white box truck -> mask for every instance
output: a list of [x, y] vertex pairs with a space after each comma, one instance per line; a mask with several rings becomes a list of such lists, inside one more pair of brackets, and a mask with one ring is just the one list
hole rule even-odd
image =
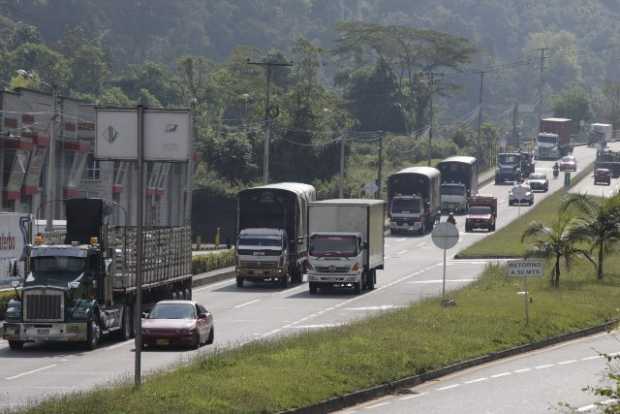
[[376, 271], [384, 269], [384, 238], [385, 204], [384, 200], [358, 199], [335, 199], [309, 203], [308, 211], [309, 248], [308, 265], [308, 277], [310, 294], [315, 294], [318, 289], [326, 287], [352, 287], [357, 294], [366, 289], [373, 290], [376, 282]]

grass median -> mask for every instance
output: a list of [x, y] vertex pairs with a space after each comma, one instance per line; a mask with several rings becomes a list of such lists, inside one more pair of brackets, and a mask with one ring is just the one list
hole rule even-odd
[[[451, 295], [457, 303], [456, 307], [442, 308], [438, 299], [427, 300], [414, 304], [407, 308], [341, 327], [299, 334], [285, 338], [251, 343], [235, 349], [219, 351], [212, 355], [198, 357], [189, 363], [174, 370], [149, 376], [140, 390], [121, 384], [73, 395], [55, 398], [21, 411], [29, 414], [66, 413], [204, 413], [264, 413], [305, 406], [345, 393], [438, 368], [462, 360], [595, 325], [620, 316], [620, 274], [609, 274], [604, 281], [596, 281], [590, 265], [579, 264], [566, 273], [560, 289], [551, 289], [547, 279], [533, 280], [529, 285], [531, 298], [529, 327], [524, 325], [522, 296], [516, 295], [521, 287], [521, 281], [506, 277], [501, 267], [489, 266], [479, 280]], [[610, 257], [609, 269], [620, 269], [620, 256]]]

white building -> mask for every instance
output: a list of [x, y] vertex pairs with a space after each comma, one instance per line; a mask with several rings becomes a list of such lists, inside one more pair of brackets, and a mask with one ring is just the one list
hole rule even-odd
[[[12, 211], [32, 213], [37, 219], [46, 219], [53, 207], [54, 219], [64, 219], [63, 199], [81, 197], [96, 197], [114, 201], [120, 206], [115, 214], [115, 221], [121, 225], [124, 221], [125, 210], [128, 216], [128, 224], [135, 225], [137, 200], [135, 162], [96, 161], [93, 156], [95, 133], [95, 109], [92, 103], [61, 96], [57, 98], [56, 111], [58, 115], [54, 121], [53, 95], [29, 89], [19, 88], [14, 91], [0, 91], [0, 211]], [[151, 225], [179, 225], [186, 223], [188, 195], [187, 163], [148, 162], [146, 178], [145, 223]], [[47, 168], [50, 139], [55, 139], [54, 200], [46, 200]]]

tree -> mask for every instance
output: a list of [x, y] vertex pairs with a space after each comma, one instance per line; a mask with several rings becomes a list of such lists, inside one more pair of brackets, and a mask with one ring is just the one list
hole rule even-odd
[[65, 31], [63, 38], [59, 44], [59, 49], [68, 60], [71, 68], [72, 76], [69, 86], [71, 90], [83, 93], [99, 94], [110, 73], [109, 57], [107, 51], [102, 47], [100, 39], [93, 37], [93, 35], [81, 27], [75, 27]]
[[97, 105], [108, 106], [129, 107], [135, 105], [135, 102], [130, 99], [123, 91], [120, 87], [112, 87], [103, 91], [103, 92], [99, 97], [97, 103], [99, 104]]
[[589, 97], [584, 89], [578, 86], [574, 86], [555, 96], [552, 100], [554, 116], [572, 119], [578, 125], [579, 121], [590, 122], [592, 121], [593, 116]]
[[255, 177], [258, 169], [253, 156], [252, 147], [247, 137], [242, 133], [227, 133], [216, 140], [215, 144], [205, 156], [209, 164], [214, 167], [219, 175], [224, 178], [231, 184], [237, 184], [241, 182], [246, 182]]
[[573, 231], [572, 232], [573, 218], [567, 211], [562, 211], [549, 228], [542, 223], [537, 221], [531, 222], [521, 237], [521, 242], [530, 241], [530, 247], [526, 253], [526, 257], [536, 257], [554, 260], [554, 265], [551, 277], [551, 286], [559, 289], [560, 275], [560, 263], [563, 258], [567, 268], [569, 268], [572, 262], [580, 255], [589, 259], [588, 252], [578, 247], [580, 242], [584, 240], [583, 236]]
[[12, 69], [13, 73], [19, 69], [35, 72], [45, 81], [49, 84], [56, 85], [62, 88], [67, 86], [71, 78], [71, 72], [69, 63], [63, 55], [42, 44], [27, 43], [20, 46], [8, 54], [8, 60]]
[[591, 245], [590, 250], [590, 254], [597, 251], [597, 259], [594, 264], [596, 268], [597, 275], [597, 279], [603, 279], [604, 269], [604, 257], [620, 242], [620, 196], [617, 195], [613, 197], [600, 200], [583, 194], [570, 194], [561, 208], [565, 211], [573, 206], [579, 214], [574, 220], [570, 232], [574, 233], [574, 238], [584, 238], [588, 240]]

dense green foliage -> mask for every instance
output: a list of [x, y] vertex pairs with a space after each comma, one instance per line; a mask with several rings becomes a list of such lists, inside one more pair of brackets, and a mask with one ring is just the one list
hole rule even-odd
[[[486, 165], [493, 154], [494, 141], [511, 128], [511, 106], [518, 103], [534, 105], [538, 101], [540, 57], [544, 57], [543, 100], [535, 112], [563, 115], [586, 121], [620, 121], [620, 97], [616, 74], [620, 35], [614, 27], [619, 7], [606, 0], [551, 0], [528, 5], [505, 0], [417, 0], [413, 1], [389, 0], [199, 0], [169, 1], [107, 0], [0, 0], [0, 54], [4, 63], [0, 71], [0, 85], [7, 87], [31, 87], [45, 89], [56, 84], [64, 94], [96, 101], [101, 104], [126, 106], [141, 102], [149, 106], [194, 107], [201, 160], [196, 185], [231, 190], [259, 181], [262, 169], [265, 122], [265, 73], [262, 67], [248, 65], [246, 60], [293, 61], [294, 67], [273, 69], [272, 111], [280, 114], [273, 122], [271, 172], [273, 180], [301, 180], [334, 189], [339, 166], [338, 139], [345, 135], [351, 140], [361, 140], [359, 131], [383, 131], [389, 134], [385, 144], [399, 148], [387, 154], [386, 161], [399, 165], [421, 162], [429, 155], [423, 148], [430, 121], [430, 97], [435, 96], [434, 138], [444, 150], [455, 144], [448, 153], [475, 153]], [[373, 169], [371, 160], [361, 166], [353, 163], [356, 145], [347, 145], [348, 194], [353, 195], [363, 182], [355, 168]], [[479, 69], [486, 69], [483, 119], [490, 127], [479, 136], [470, 130], [477, 120]], [[33, 72], [32, 80], [16, 76], [17, 68]], [[525, 114], [525, 127], [535, 125], [535, 114]], [[442, 72], [431, 82], [429, 72]]]
[[192, 257], [192, 274], [197, 275], [195, 274], [203, 273], [235, 265], [235, 254], [234, 250], [228, 250], [226, 251], [212, 252]]

